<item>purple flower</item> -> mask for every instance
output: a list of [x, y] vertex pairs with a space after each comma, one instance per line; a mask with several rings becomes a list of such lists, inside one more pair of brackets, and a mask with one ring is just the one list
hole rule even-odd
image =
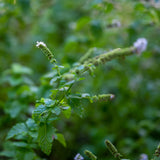
[[78, 153], [74, 158], [74, 160], [84, 160], [84, 158]]
[[135, 41], [133, 45], [136, 49], [136, 53], [140, 54], [144, 51], [146, 50], [148, 42], [147, 41], [145, 38], [141, 38], [137, 39], [136, 43]]
[[115, 27], [119, 27], [117, 28], [121, 27], [121, 22], [116, 19], [113, 19], [112, 22], [112, 26]]
[[140, 160], [148, 160], [148, 156], [145, 154], [143, 152], [140, 156]]
[[112, 100], [115, 96], [116, 95], [111, 94], [110, 99]]

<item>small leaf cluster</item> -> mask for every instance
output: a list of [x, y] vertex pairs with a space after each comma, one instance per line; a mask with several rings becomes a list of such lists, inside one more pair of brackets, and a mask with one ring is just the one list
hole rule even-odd
[[33, 73], [33, 71], [29, 68], [16, 63], [13, 63], [10, 69], [4, 71], [0, 82], [1, 88], [4, 92], [3, 93], [5, 94], [4, 99], [0, 101], [1, 102], [5, 112], [7, 114], [12, 118], [18, 118], [19, 120], [23, 118], [24, 118], [25, 114], [31, 114], [30, 112], [33, 107], [33, 104], [31, 104], [35, 101], [35, 97], [38, 89], [36, 85], [35, 85], [33, 81], [30, 77]]

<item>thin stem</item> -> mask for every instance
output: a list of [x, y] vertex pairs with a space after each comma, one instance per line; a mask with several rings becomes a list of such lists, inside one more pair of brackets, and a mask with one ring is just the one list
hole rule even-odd
[[74, 83], [72, 84], [71, 84], [67, 90], [63, 95], [61, 99], [59, 100], [57, 104], [54, 105], [56, 106], [57, 105], [58, 106], [64, 98], [65, 96], [66, 95], [67, 95]]
[[84, 62], [93, 54], [94, 48], [90, 48], [85, 55], [80, 58], [79, 62], [82, 64]]
[[104, 63], [110, 61], [115, 58], [121, 57], [128, 56], [133, 54], [135, 50], [135, 47], [129, 47], [131, 48], [126, 48], [122, 49], [118, 48], [100, 55], [88, 60], [88, 61], [85, 62], [85, 64], [90, 63], [96, 65], [100, 65], [98, 64]]
[[130, 48], [126, 48], [122, 49], [118, 48], [100, 55], [93, 58], [91, 58], [85, 61], [82, 65], [83, 65], [83, 69], [79, 70], [77, 66], [69, 72], [74, 73], [75, 73], [79, 75], [82, 74], [87, 71], [90, 70], [94, 69], [96, 66], [100, 65], [112, 60], [113, 59], [120, 57], [123, 57], [131, 55], [135, 53], [136, 48], [134, 47], [128, 47]]

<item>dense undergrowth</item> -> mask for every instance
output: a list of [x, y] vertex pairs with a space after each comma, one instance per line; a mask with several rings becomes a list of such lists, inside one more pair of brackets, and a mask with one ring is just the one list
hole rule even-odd
[[[0, 1], [0, 104], [0, 159], [45, 159], [64, 160], [84, 157], [86, 160], [91, 153], [91, 158], [96, 159], [92, 154], [93, 152], [99, 160], [115, 159], [106, 149], [105, 140], [109, 140], [119, 149], [108, 148], [115, 158], [121, 159], [125, 158], [146, 160], [147, 159], [159, 159], [159, 149], [157, 147], [159, 143], [160, 127], [159, 93], [160, 83], [159, 77], [160, 43], [160, 2], [155, 0], [145, 1], [121, 0], [117, 1], [93, 0], [70, 1], [60, 0], [39, 1], [29, 0], [8, 0], [4, 1]], [[144, 37], [148, 42], [147, 50], [140, 55], [136, 49], [134, 43], [139, 37]], [[36, 41], [44, 41], [46, 44], [42, 43], [38, 43], [38, 45], [51, 61], [51, 64], [36, 46]], [[128, 53], [138, 56], [126, 56]], [[46, 45], [51, 50], [45, 51]], [[107, 59], [108, 54], [112, 55]], [[113, 50], [117, 48], [123, 48], [121, 49]], [[76, 157], [77, 153], [81, 154]], [[119, 157], [122, 153], [123, 157]]]

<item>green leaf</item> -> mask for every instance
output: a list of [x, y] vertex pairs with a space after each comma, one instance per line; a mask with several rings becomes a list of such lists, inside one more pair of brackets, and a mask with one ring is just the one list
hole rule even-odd
[[29, 160], [27, 159], [32, 160], [36, 160], [34, 159], [38, 160], [42, 160], [38, 157], [37, 156], [34, 152], [26, 152], [24, 155], [24, 160]]
[[27, 127], [31, 130], [35, 130], [37, 127], [37, 125], [33, 119], [29, 118], [26, 122]]
[[110, 13], [114, 8], [114, 7], [112, 3], [107, 3], [106, 6], [105, 12], [108, 13]]
[[68, 86], [75, 83], [75, 80], [71, 80], [73, 81], [70, 81], [66, 83], [65, 82], [65, 86]]
[[21, 97], [26, 98], [30, 96], [35, 96], [32, 94], [36, 93], [37, 89], [35, 86], [30, 87], [29, 85], [22, 85], [18, 88], [17, 89], [16, 94]]
[[9, 100], [7, 104], [6, 102], [5, 112], [9, 114], [11, 117], [11, 118], [15, 118], [18, 117], [21, 112], [25, 107], [24, 105], [20, 104], [20, 102], [19, 101], [15, 101], [9, 102]]
[[52, 78], [50, 82], [50, 85], [53, 85], [55, 83], [57, 83], [55, 82], [61, 78], [60, 76], [55, 76], [57, 77]]
[[70, 118], [71, 112], [71, 107], [69, 106], [66, 106], [62, 107], [62, 112], [66, 118]]
[[134, 9], [137, 11], [142, 12], [144, 12], [146, 9], [144, 5], [145, 4], [139, 3], [135, 3]]
[[30, 118], [26, 121], [26, 124], [28, 128], [29, 129], [28, 134], [29, 135], [33, 138], [36, 138], [36, 140], [38, 135], [37, 131], [38, 127], [34, 120]]
[[4, 156], [10, 158], [15, 156], [15, 152], [12, 150], [5, 150], [1, 152], [0, 151], [0, 156]]
[[54, 108], [53, 108], [51, 112], [57, 115], [59, 115], [61, 112], [61, 110], [59, 106], [58, 106]]
[[43, 104], [47, 107], [51, 107], [55, 104], [55, 100], [53, 100], [49, 98], [40, 98], [42, 99], [36, 101], [38, 102], [36, 103]]
[[66, 142], [64, 137], [63, 134], [57, 133], [55, 137], [55, 139], [57, 139], [65, 148], [66, 146]]
[[84, 113], [85, 109], [84, 111], [84, 105], [85, 107], [88, 102], [88, 98], [86, 99], [87, 98], [83, 98], [79, 95], [77, 95], [73, 96], [75, 95], [71, 95], [67, 97], [68, 103], [72, 108], [75, 113], [81, 117], [84, 116], [85, 112]]
[[13, 145], [16, 147], [22, 147], [23, 148], [28, 147], [28, 144], [24, 142], [13, 142]]
[[38, 158], [36, 154], [32, 151], [32, 152], [28, 150], [24, 149], [22, 150], [16, 150], [16, 160], [29, 160], [27, 159], [32, 160], [40, 160], [42, 159]]
[[76, 24], [76, 30], [80, 30], [87, 25], [90, 21], [90, 17], [83, 17], [79, 19]]
[[12, 128], [9, 132], [6, 138], [7, 139], [13, 138], [14, 137], [18, 135], [26, 135], [28, 131], [28, 130], [25, 124], [23, 123], [19, 123], [14, 126]]
[[12, 72], [16, 74], [30, 74], [28, 75], [32, 74], [32, 70], [29, 68], [28, 68], [16, 63], [15, 62], [12, 66]]
[[16, 77], [12, 76], [7, 79], [7, 80], [11, 86], [15, 86], [19, 85], [23, 83], [23, 78], [21, 77]]
[[57, 99], [61, 99], [64, 95], [64, 91], [65, 92], [67, 91], [65, 89], [67, 88], [63, 87], [62, 88], [58, 90], [59, 89], [52, 90], [51, 92], [53, 93], [51, 95], [52, 99], [57, 100]]
[[34, 110], [33, 115], [33, 119], [34, 119], [36, 123], [44, 122], [45, 121], [48, 114], [47, 109], [44, 105], [41, 105], [37, 106], [38, 107]]
[[156, 11], [152, 9], [151, 9], [149, 13], [149, 14], [151, 17], [153, 21], [154, 22], [158, 24], [159, 22], [159, 17]]
[[55, 131], [52, 125], [46, 124], [42, 124], [44, 125], [39, 126], [38, 133], [38, 142], [41, 149], [45, 154], [49, 155], [51, 153], [53, 138], [53, 134], [54, 136]]

